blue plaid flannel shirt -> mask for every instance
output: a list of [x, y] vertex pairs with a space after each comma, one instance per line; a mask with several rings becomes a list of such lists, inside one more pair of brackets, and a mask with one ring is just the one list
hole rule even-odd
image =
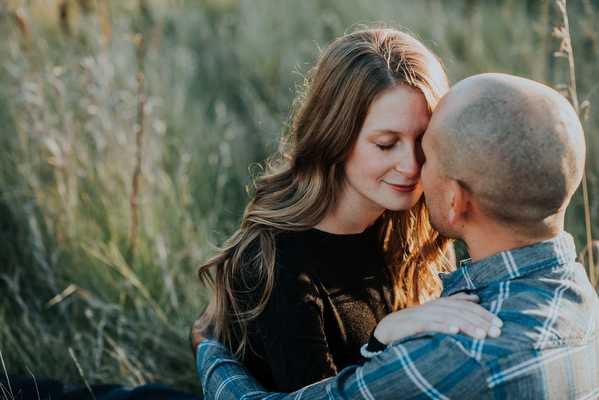
[[316, 383], [294, 393], [288, 394], [266, 392], [241, 364], [233, 359], [230, 352], [217, 341], [207, 339], [198, 348], [198, 365], [206, 399], [461, 399], [599, 399], [599, 300], [582, 266], [575, 262], [576, 252], [572, 237], [566, 232], [557, 238], [530, 246], [500, 253], [476, 262], [465, 261], [457, 271], [442, 275], [445, 296], [460, 292], [475, 293], [481, 298], [481, 304], [504, 320], [500, 338], [474, 339], [463, 334], [451, 335], [432, 333], [419, 334], [392, 344], [363, 365], [345, 368], [335, 377]]

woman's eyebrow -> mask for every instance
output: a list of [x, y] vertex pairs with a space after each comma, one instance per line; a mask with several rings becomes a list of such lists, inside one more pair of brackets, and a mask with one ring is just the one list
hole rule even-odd
[[371, 132], [374, 134], [381, 135], [400, 135], [404, 132], [392, 129], [380, 128], [382, 129], [375, 129]]

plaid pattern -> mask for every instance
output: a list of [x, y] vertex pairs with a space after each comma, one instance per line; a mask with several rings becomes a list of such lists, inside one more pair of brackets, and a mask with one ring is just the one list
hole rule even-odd
[[445, 296], [464, 291], [477, 294], [481, 299], [481, 304], [504, 320], [500, 338], [474, 339], [463, 334], [451, 335], [432, 333], [419, 334], [395, 343], [363, 365], [346, 368], [335, 377], [319, 382], [292, 394], [268, 393], [257, 383], [220, 343], [213, 340], [203, 341], [198, 350], [198, 364], [206, 399], [456, 399], [599, 399], [599, 299], [590, 284], [583, 267], [575, 262], [576, 254], [573, 239], [568, 233], [557, 238], [531, 246], [497, 254], [474, 263], [466, 260], [457, 271], [442, 276]]

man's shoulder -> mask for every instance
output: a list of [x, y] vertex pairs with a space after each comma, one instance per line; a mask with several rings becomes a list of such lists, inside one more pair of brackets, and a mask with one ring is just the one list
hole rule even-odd
[[481, 360], [489, 372], [488, 382], [491, 388], [519, 387], [521, 382], [540, 382], [543, 386], [534, 390], [547, 394], [546, 398], [560, 398], [559, 393], [574, 393], [587, 394], [596, 389], [599, 377], [599, 300], [597, 294], [590, 284], [584, 270], [580, 264], [571, 262], [491, 285], [480, 292], [482, 304], [501, 318], [504, 323], [501, 335], [493, 340], [489, 338], [480, 344]]
[[513, 279], [494, 283], [474, 293], [481, 297], [481, 305], [497, 315], [504, 323], [502, 334], [499, 338], [489, 341], [501, 347], [509, 348], [514, 350], [539, 349], [583, 344], [594, 334], [599, 336], [599, 298], [590, 284], [583, 268], [578, 263], [569, 263], [558, 267], [524, 275]]

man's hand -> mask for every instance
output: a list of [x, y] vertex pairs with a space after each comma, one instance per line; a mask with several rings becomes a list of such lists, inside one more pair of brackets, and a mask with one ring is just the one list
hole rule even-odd
[[194, 323], [190, 331], [190, 341], [191, 349], [194, 354], [194, 357], [197, 357], [197, 351], [198, 347], [204, 340], [212, 337], [212, 328], [209, 323], [209, 317], [212, 311], [212, 302], [210, 302], [208, 306], [204, 312]]

